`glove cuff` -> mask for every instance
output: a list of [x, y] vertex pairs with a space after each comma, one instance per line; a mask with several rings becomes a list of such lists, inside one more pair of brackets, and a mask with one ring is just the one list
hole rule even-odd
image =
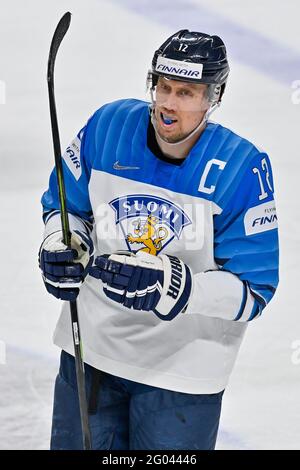
[[[44, 240], [50, 235], [55, 232], [63, 230], [62, 229], [60, 211], [53, 213], [53, 215], [49, 215], [47, 220], [45, 224], [44, 235]], [[76, 230], [87, 234], [89, 233], [85, 224], [81, 219], [81, 218], [69, 213], [68, 214], [69, 224], [70, 228], [70, 232], [75, 232]]]
[[163, 287], [161, 297], [154, 311], [158, 317], [164, 320], [171, 320], [185, 309], [190, 297], [192, 289], [192, 273], [190, 268], [181, 260], [175, 256], [165, 255], [161, 255], [158, 257], [162, 260], [164, 276]]

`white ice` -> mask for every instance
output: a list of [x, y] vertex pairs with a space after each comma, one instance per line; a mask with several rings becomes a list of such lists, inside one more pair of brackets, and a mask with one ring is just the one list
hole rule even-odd
[[[125, 97], [144, 98], [145, 77], [154, 50], [174, 30], [169, 23], [163, 24], [128, 7], [129, 1], [73, 0], [37, 1], [0, 0], [0, 160], [1, 245], [0, 320], [0, 449], [47, 449], [49, 445], [53, 386], [58, 365], [59, 352], [52, 344], [52, 335], [61, 304], [45, 292], [37, 265], [37, 253], [42, 233], [41, 210], [39, 200], [46, 187], [53, 160], [46, 78], [47, 57], [52, 34], [59, 18], [68, 10], [73, 13], [71, 26], [58, 54], [56, 66], [56, 95], [62, 147], [66, 146], [96, 108], [105, 102]], [[298, 200], [299, 168], [299, 133], [300, 95], [291, 83], [300, 79], [300, 70], [291, 74], [290, 83], [279, 80], [280, 71], [284, 64], [276, 53], [276, 42], [300, 57], [299, 21], [300, 5], [294, 0], [244, 0], [190, 0], [179, 2], [160, 2], [180, 27], [191, 27], [184, 14], [191, 4], [209, 10], [210, 17], [217, 15], [271, 41], [274, 46], [267, 52], [265, 73], [254, 65], [247, 65], [232, 54], [230, 78], [222, 106], [214, 118], [267, 150], [272, 160], [280, 224], [281, 262], [281, 284], [276, 296], [261, 318], [250, 325], [224, 398], [217, 449], [300, 449], [300, 324], [298, 294], [300, 253]], [[208, 31], [199, 14], [199, 30], [222, 35], [222, 31]], [[269, 57], [277, 61], [278, 68], [268, 69]], [[145, 7], [153, 2], [140, 1]], [[257, 56], [264, 52], [258, 49]]]

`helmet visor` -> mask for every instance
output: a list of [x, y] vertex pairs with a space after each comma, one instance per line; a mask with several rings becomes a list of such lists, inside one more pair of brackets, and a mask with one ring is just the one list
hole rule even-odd
[[158, 76], [152, 73], [148, 74], [148, 81], [151, 92], [151, 96], [153, 104], [163, 109], [175, 111], [194, 112], [205, 111], [209, 108], [208, 91], [208, 86], [205, 84], [197, 84], [162, 76]]

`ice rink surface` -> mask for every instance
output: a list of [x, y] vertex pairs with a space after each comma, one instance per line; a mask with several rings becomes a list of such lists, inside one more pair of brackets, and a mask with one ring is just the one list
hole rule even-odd
[[266, 149], [272, 160], [280, 225], [281, 281], [277, 294], [261, 319], [250, 324], [224, 398], [217, 449], [300, 449], [300, 348], [299, 279], [300, 227], [298, 203], [299, 196], [300, 60], [300, 44], [299, 31], [300, 5], [297, 0], [209, 0], [170, 1], [122, 0], [62, 0], [42, 1], [0, 0], [0, 200], [1, 205], [0, 364], [0, 449], [47, 449], [49, 445], [53, 386], [58, 365], [59, 351], [52, 344], [52, 334], [60, 309], [60, 302], [49, 296], [44, 289], [37, 264], [37, 255], [42, 233], [40, 198], [47, 185], [53, 159], [46, 77], [47, 56], [53, 31], [61, 15], [68, 10], [73, 14], [70, 29], [58, 54], [56, 66], [56, 95], [62, 147], [66, 147], [91, 114], [105, 102], [125, 97], [145, 98], [145, 78], [154, 51], [168, 35], [179, 29], [186, 28], [220, 35], [227, 46], [231, 67], [231, 73], [221, 109], [212, 118]]

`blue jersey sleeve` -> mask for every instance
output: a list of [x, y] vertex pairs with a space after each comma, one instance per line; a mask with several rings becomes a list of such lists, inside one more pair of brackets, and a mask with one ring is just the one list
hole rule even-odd
[[[93, 217], [88, 188], [93, 160], [96, 151], [94, 135], [94, 129], [97, 124], [98, 116], [102, 111], [102, 108], [93, 115], [85, 126], [80, 131], [75, 138], [67, 148], [62, 156], [62, 160], [64, 179], [66, 198], [66, 204], [68, 213], [81, 218], [90, 229], [93, 223]], [[50, 176], [49, 187], [42, 197], [43, 215], [44, 221], [47, 222], [54, 214], [58, 214], [60, 209], [56, 171], [55, 167]]]
[[[279, 261], [277, 219], [274, 198], [273, 179], [270, 161], [267, 155], [263, 153], [257, 153], [245, 167], [239, 173], [235, 179], [235, 182], [223, 195], [221, 189], [217, 195], [218, 203], [223, 209], [220, 214], [214, 216], [214, 252], [215, 260], [221, 271], [229, 272], [237, 276], [243, 284], [243, 294], [240, 307], [233, 319], [237, 321], [241, 319], [249, 321], [260, 315], [263, 309], [273, 297], [278, 284], [278, 269]], [[254, 301], [245, 319], [245, 311], [249, 295]]]

